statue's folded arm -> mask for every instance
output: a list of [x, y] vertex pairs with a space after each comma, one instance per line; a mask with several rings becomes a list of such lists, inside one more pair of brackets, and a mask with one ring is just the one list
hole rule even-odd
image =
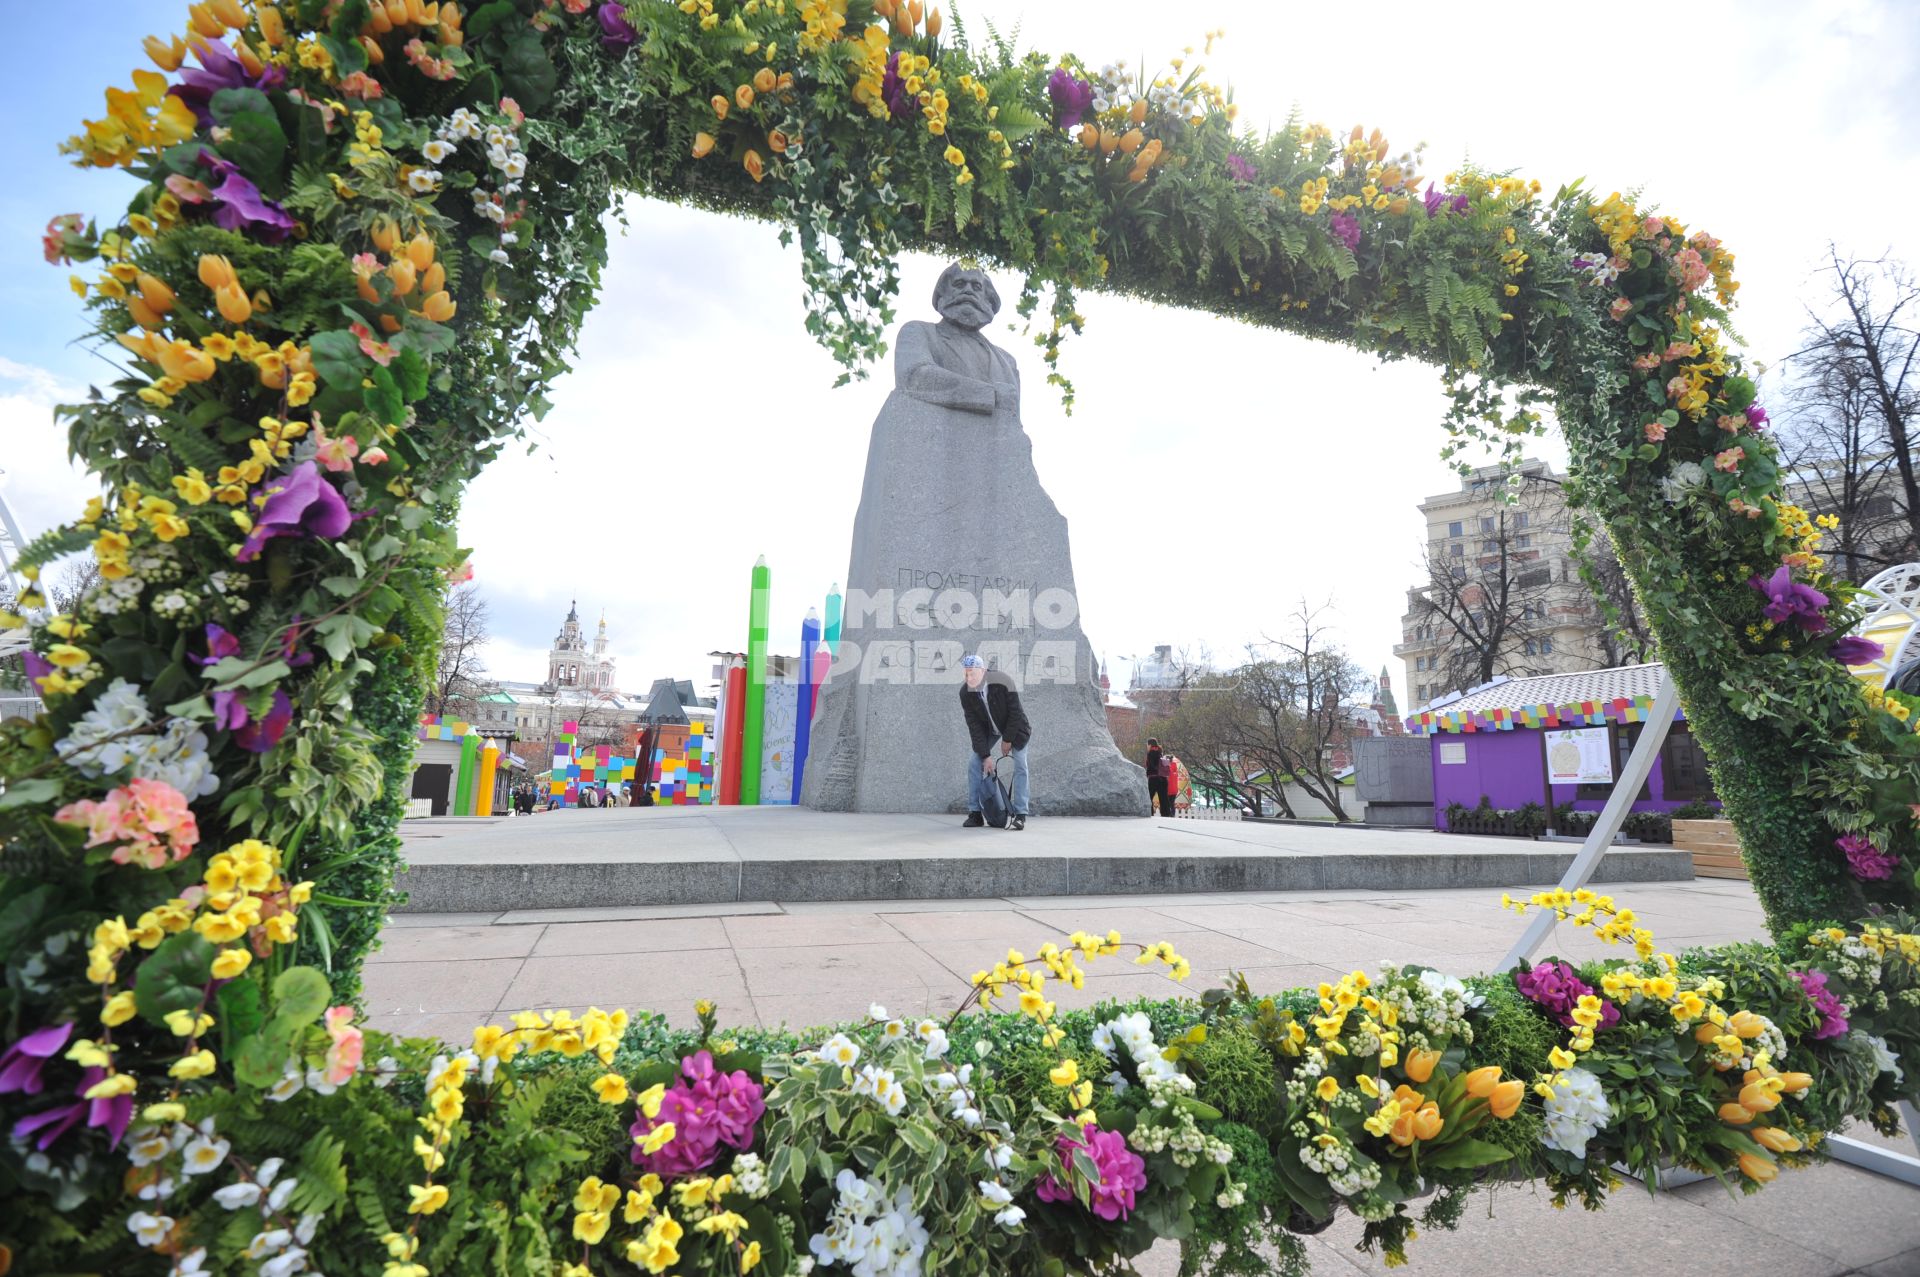
[[980, 414], [991, 414], [996, 406], [996, 391], [993, 384], [944, 368], [935, 361], [928, 335], [931, 326], [910, 322], [898, 332], [895, 355], [896, 388], [912, 397], [934, 405]]

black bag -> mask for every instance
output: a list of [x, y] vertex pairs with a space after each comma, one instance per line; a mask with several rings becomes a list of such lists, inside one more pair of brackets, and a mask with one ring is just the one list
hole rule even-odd
[[987, 825], [997, 828], [1005, 828], [1008, 824], [1011, 812], [1011, 797], [1009, 784], [1001, 778], [997, 759], [993, 767], [983, 805], [983, 816]]

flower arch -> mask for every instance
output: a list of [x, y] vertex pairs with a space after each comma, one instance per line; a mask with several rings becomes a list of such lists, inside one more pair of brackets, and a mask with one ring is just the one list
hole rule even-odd
[[[1269, 136], [1237, 130], [1231, 100], [1192, 71], [1153, 75], [1022, 54], [989, 28], [982, 39], [915, 0], [282, 0], [200, 0], [184, 36], [146, 41], [151, 60], [67, 146], [79, 164], [124, 170], [136, 182], [125, 210], [98, 222], [66, 214], [48, 224], [46, 258], [71, 263], [97, 339], [125, 348], [127, 376], [60, 414], [104, 491], [73, 524], [33, 544], [27, 567], [90, 550], [104, 579], [70, 615], [30, 592], [3, 621], [30, 629], [29, 669], [48, 711], [0, 728], [0, 827], [9, 895], [0, 942], [12, 962], [75, 930], [87, 937], [55, 979], [3, 996], [23, 1028], [104, 1000], [107, 1032], [90, 1045], [89, 1123], [127, 1123], [111, 1028], [180, 1020], [185, 1084], [218, 1067], [198, 1018], [217, 1011], [237, 1084], [268, 1087], [331, 999], [348, 1000], [390, 894], [403, 776], [447, 577], [463, 560], [451, 530], [462, 487], [535, 415], [599, 293], [607, 214], [625, 191], [773, 220], [800, 243], [812, 335], [855, 377], [882, 348], [902, 250], [971, 255], [1023, 274], [1018, 311], [1070, 405], [1059, 360], [1081, 289], [1118, 291], [1439, 366], [1450, 396], [1447, 452], [1489, 441], [1514, 456], [1550, 413], [1569, 440], [1575, 504], [1620, 547], [1778, 934], [1913, 904], [1920, 746], [1903, 696], [1866, 688], [1847, 673], [1853, 588], [1825, 574], [1815, 521], [1787, 501], [1764, 410], [1727, 336], [1734, 258], [1716, 239], [1622, 199], [1466, 169], [1434, 181], [1376, 130], [1340, 134], [1296, 119]], [[328, 1012], [329, 1058], [358, 1057], [356, 1031]]]

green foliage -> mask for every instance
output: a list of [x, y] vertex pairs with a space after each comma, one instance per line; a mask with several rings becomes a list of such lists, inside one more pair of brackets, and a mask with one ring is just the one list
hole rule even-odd
[[1279, 1118], [1279, 1105], [1272, 1059], [1251, 1024], [1230, 1022], [1209, 1033], [1207, 1041], [1186, 1049], [1190, 1070], [1196, 1078], [1198, 1099], [1220, 1110], [1230, 1122], [1245, 1124], [1271, 1136], [1275, 1132]]

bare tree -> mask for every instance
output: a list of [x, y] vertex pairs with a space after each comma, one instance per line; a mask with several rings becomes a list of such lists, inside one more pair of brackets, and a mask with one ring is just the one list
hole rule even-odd
[[1302, 601], [1294, 617], [1294, 628], [1287, 637], [1249, 646], [1249, 662], [1237, 672], [1246, 734], [1239, 752], [1275, 777], [1289, 776], [1343, 823], [1351, 819], [1343, 809], [1334, 752], [1347, 744], [1353, 730], [1352, 699], [1373, 682], [1345, 651], [1330, 643], [1318, 613]]
[[1172, 713], [1154, 727], [1159, 740], [1183, 763], [1195, 789], [1262, 816], [1269, 804], [1288, 817], [1294, 815], [1280, 774], [1265, 767], [1245, 749], [1255, 730], [1238, 673], [1215, 673], [1197, 677]]
[[1575, 548], [1582, 576], [1600, 603], [1603, 623], [1595, 636], [1602, 668], [1613, 668], [1655, 660], [1658, 646], [1630, 579], [1620, 562], [1615, 546], [1603, 527], [1595, 523], [1578, 523], [1574, 528]]
[[1555, 568], [1546, 553], [1546, 515], [1553, 508], [1542, 487], [1528, 482], [1513, 505], [1503, 505], [1484, 515], [1457, 541], [1443, 538], [1426, 546], [1424, 569], [1426, 584], [1415, 589], [1415, 611], [1438, 631], [1441, 667], [1449, 688], [1462, 688], [1487, 682], [1497, 674], [1520, 675], [1545, 672], [1547, 666], [1533, 659], [1549, 651], [1555, 625], [1551, 612]]
[[488, 677], [481, 652], [489, 637], [489, 606], [477, 586], [470, 582], [451, 589], [447, 595], [441, 651], [433, 685], [427, 699], [429, 712], [457, 717], [471, 717], [479, 701], [499, 690]]
[[1861, 581], [1878, 569], [1906, 559], [1920, 543], [1920, 480], [1913, 463], [1911, 430], [1920, 407], [1920, 380], [1914, 366], [1920, 351], [1920, 284], [1904, 265], [1882, 258], [1869, 261], [1844, 257], [1829, 244], [1829, 260], [1819, 271], [1828, 296], [1821, 310], [1809, 309], [1803, 348], [1786, 361], [1790, 379], [1779, 431], [1794, 496], [1817, 513], [1835, 514], [1840, 521], [1831, 549], [1850, 580]]

